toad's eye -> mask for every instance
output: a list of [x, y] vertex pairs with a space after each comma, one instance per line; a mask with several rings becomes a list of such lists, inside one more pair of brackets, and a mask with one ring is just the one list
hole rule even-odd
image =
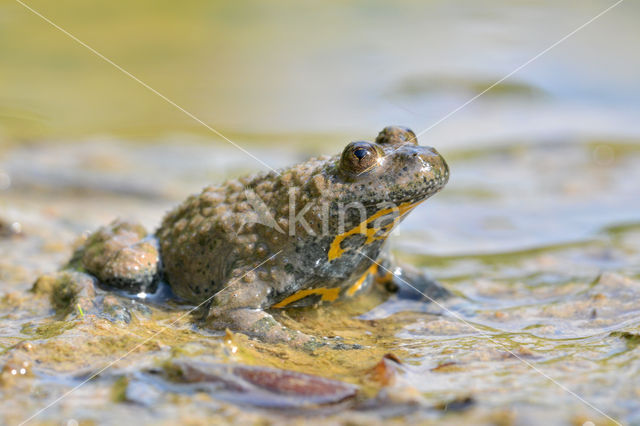
[[356, 148], [353, 152], [354, 155], [360, 160], [362, 160], [367, 154], [368, 156], [368, 152], [366, 149], [362, 148]]
[[349, 175], [356, 176], [365, 172], [371, 169], [377, 165], [377, 161], [381, 156], [380, 148], [368, 142], [360, 141], [362, 142], [353, 142], [348, 145], [343, 152], [340, 162], [340, 168]]
[[389, 144], [393, 145], [411, 143], [409, 144], [418, 145], [416, 134], [410, 129], [406, 127], [396, 126], [388, 126], [383, 129], [378, 135], [375, 142], [381, 145]]

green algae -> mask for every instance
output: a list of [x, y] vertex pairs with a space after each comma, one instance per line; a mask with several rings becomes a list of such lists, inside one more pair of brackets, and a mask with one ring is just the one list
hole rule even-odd
[[129, 379], [123, 376], [117, 379], [113, 384], [111, 390], [111, 400], [116, 403], [122, 402], [126, 401], [126, 391], [129, 384]]
[[611, 236], [612, 237], [618, 237], [623, 236], [630, 232], [636, 232], [640, 231], [640, 222], [631, 222], [629, 223], [625, 223], [608, 226], [602, 229], [602, 232]]
[[639, 345], [640, 345], [640, 334], [631, 332], [621, 331], [611, 332], [610, 336], [619, 338], [623, 340], [628, 343], [631, 347], [635, 347]]
[[52, 321], [47, 321], [41, 324], [27, 323], [22, 326], [21, 332], [26, 335], [31, 339], [49, 339], [60, 335], [77, 326], [77, 321], [58, 321], [54, 320]]
[[495, 98], [510, 97], [541, 98], [547, 95], [543, 89], [522, 81], [510, 80], [501, 82], [499, 85], [495, 85], [495, 80], [483, 79], [478, 76], [473, 78], [455, 77], [449, 75], [445, 76], [431, 76], [427, 77], [419, 76], [415, 76], [404, 79], [392, 93], [392, 96], [433, 96], [440, 93], [463, 92], [468, 93], [468, 97], [484, 91], [491, 86], [491, 90], [486, 92], [487, 97], [497, 97]]

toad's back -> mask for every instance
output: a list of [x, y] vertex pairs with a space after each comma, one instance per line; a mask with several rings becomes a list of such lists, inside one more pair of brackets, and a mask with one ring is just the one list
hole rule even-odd
[[231, 280], [241, 278], [245, 282], [250, 282], [257, 278], [275, 280], [277, 272], [265, 267], [246, 273], [275, 253], [283, 251], [291, 241], [288, 224], [290, 196], [294, 203], [320, 204], [321, 194], [316, 191], [315, 198], [309, 194], [298, 194], [300, 188], [305, 188], [307, 182], [320, 182], [323, 178], [323, 171], [329, 161], [329, 157], [322, 157], [297, 165], [278, 174], [274, 172], [226, 182], [219, 186], [208, 186], [199, 195], [189, 197], [186, 201], [167, 215], [157, 233], [159, 239], [165, 277], [178, 296], [193, 302], [198, 302], [219, 290]]

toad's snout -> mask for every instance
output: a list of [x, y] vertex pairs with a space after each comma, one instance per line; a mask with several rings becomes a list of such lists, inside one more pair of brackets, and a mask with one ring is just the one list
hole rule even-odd
[[449, 176], [449, 167], [445, 160], [438, 152], [435, 148], [425, 146], [411, 145], [405, 145], [397, 150], [396, 154], [399, 158], [401, 163], [411, 165], [411, 171], [416, 174], [421, 176], [427, 181], [432, 184], [438, 189], [442, 188], [448, 182]]

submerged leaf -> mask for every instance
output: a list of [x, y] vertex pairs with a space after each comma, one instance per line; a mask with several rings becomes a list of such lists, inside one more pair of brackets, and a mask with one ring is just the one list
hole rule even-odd
[[263, 407], [304, 407], [309, 408], [315, 406], [334, 404], [349, 400], [356, 395], [358, 388], [353, 385], [308, 374], [266, 367], [212, 363], [188, 360], [181, 360], [171, 363], [167, 368], [168, 378], [179, 383], [189, 385], [197, 390], [209, 392], [216, 398]]

